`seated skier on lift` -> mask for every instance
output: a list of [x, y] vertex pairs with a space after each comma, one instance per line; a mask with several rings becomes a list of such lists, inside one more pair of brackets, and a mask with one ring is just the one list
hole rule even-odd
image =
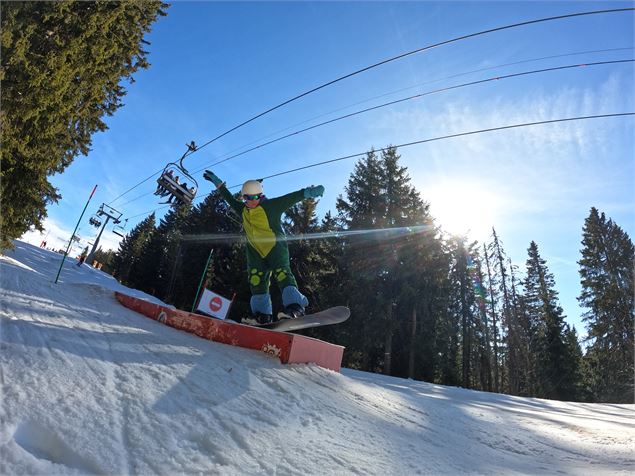
[[[155, 192], [154, 193], [155, 195], [166, 196], [170, 193], [169, 192], [161, 183], [159, 180], [159, 183]], [[167, 179], [165, 178], [173, 179], [173, 172], [172, 170], [168, 170], [161, 178]]]
[[247, 239], [246, 251], [249, 283], [252, 295], [250, 302], [253, 319], [243, 319], [243, 322], [254, 324], [265, 324], [274, 322], [269, 284], [272, 273], [277, 284], [281, 290], [284, 312], [279, 314], [278, 318], [296, 318], [303, 315], [309, 300], [298, 290], [296, 280], [290, 269], [288, 248], [281, 222], [282, 213], [296, 203], [308, 198], [316, 198], [323, 195], [324, 186], [311, 186], [276, 198], [268, 199], [264, 195], [262, 185], [259, 180], [249, 180], [244, 183], [241, 190], [242, 201], [237, 200], [226, 187], [224, 182], [219, 179], [212, 171], [206, 170], [203, 177], [214, 184], [225, 200], [242, 219], [242, 223]]

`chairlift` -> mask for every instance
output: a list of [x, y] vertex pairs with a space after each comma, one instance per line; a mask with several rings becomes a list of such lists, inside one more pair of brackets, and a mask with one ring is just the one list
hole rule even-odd
[[125, 219], [124, 225], [120, 225], [121, 221], [121, 220], [114, 221], [115, 225], [112, 230], [113, 233], [121, 237], [125, 237], [124, 232], [127, 225], [127, 223], [128, 219]]
[[182, 164], [183, 161], [187, 154], [198, 150], [193, 140], [191, 143], [186, 145], [188, 149], [183, 155], [178, 162], [171, 162], [166, 165], [157, 181], [158, 185], [155, 194], [164, 197], [174, 195], [174, 201], [173, 205], [177, 205], [180, 203], [189, 205], [195, 197], [198, 189], [198, 183]]
[[101, 225], [102, 224], [100, 219], [99, 216], [99, 212], [96, 212], [98, 213], [90, 217], [89, 222], [89, 224], [97, 228], [99, 228]]

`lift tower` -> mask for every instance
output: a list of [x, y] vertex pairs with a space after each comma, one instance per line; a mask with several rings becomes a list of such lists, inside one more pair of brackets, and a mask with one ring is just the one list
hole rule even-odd
[[89, 254], [85, 260], [90, 264], [92, 264], [94, 254], [98, 247], [99, 242], [102, 234], [111, 218], [115, 224], [119, 224], [121, 220], [122, 213], [118, 211], [110, 206], [104, 203], [102, 203], [96, 215], [100, 217], [106, 217], [97, 237]]

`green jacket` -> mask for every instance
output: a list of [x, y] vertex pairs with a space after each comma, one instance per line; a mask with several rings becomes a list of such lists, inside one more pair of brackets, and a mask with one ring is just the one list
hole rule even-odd
[[299, 190], [279, 197], [263, 200], [257, 207], [250, 209], [241, 201], [235, 198], [224, 184], [219, 190], [222, 196], [234, 211], [242, 218], [242, 222], [247, 238], [248, 244], [263, 258], [269, 254], [280, 238], [286, 237], [281, 222], [282, 214], [290, 207], [304, 199], [304, 189]]

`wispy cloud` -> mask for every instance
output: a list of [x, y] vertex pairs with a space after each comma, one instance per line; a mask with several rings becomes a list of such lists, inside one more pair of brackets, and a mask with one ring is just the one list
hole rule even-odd
[[[633, 96], [625, 79], [617, 74], [612, 74], [596, 89], [563, 86], [552, 92], [539, 91], [525, 96], [514, 96], [513, 102], [503, 95], [466, 102], [462, 100], [445, 101], [436, 107], [430, 107], [423, 102], [413, 102], [409, 107], [384, 114], [375, 124], [375, 131], [383, 131], [387, 135], [402, 137], [409, 135], [413, 140], [508, 125], [534, 122], [561, 118], [630, 111], [633, 107]], [[497, 150], [507, 153], [521, 149], [539, 156], [546, 150], [557, 150], [559, 154], [572, 154], [576, 156], [586, 156], [602, 147], [609, 131], [614, 131], [617, 126], [610, 119], [561, 123], [467, 136], [460, 139], [445, 141], [441, 147], [445, 150], [458, 143], [461, 149], [471, 153], [491, 152], [494, 144]]]
[[[407, 164], [415, 176], [437, 180], [439, 175], [449, 177], [466, 175], [477, 181], [487, 180], [508, 196], [508, 207], [533, 212], [552, 206], [553, 200], [569, 189], [577, 199], [582, 190], [609, 188], [617, 175], [606, 174], [606, 161], [616, 160], [615, 137], [628, 133], [629, 129], [625, 124], [633, 121], [629, 118], [608, 118], [542, 125], [474, 135], [425, 144], [424, 146], [400, 151], [405, 158], [417, 156], [422, 159]], [[502, 96], [471, 102], [448, 101], [432, 109], [416, 105], [386, 114], [374, 126], [385, 135], [403, 138], [407, 141], [509, 125], [580, 116], [623, 112], [633, 109], [633, 96], [624, 77], [613, 73], [597, 88], [561, 87], [552, 92], [539, 91], [519, 97], [513, 102]], [[572, 177], [576, 186], [572, 188]]]

